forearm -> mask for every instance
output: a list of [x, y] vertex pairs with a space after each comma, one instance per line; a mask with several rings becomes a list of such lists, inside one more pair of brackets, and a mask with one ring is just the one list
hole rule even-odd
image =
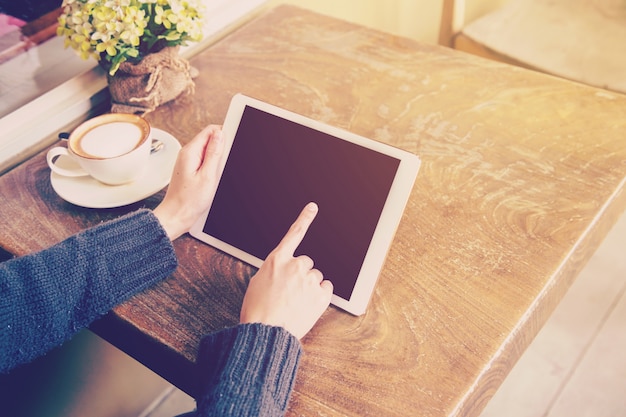
[[84, 231], [44, 251], [0, 264], [0, 372], [6, 372], [19, 364], [30, 361], [63, 342], [116, 305], [171, 274], [176, 266], [176, 259], [170, 240], [151, 211], [143, 210]]
[[201, 394], [197, 399], [198, 406], [197, 417], [211, 416], [236, 416], [240, 417], [251, 416], [284, 416], [295, 380], [299, 361], [302, 351], [300, 342], [284, 329], [260, 324], [244, 324], [209, 335], [202, 340], [198, 357], [198, 365], [202, 380]]

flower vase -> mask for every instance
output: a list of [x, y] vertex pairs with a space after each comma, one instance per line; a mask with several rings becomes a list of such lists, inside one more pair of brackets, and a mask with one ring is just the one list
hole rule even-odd
[[194, 94], [194, 83], [193, 79], [197, 74], [197, 70], [191, 67], [188, 61], [180, 57], [178, 47], [166, 47], [158, 51], [147, 55], [138, 62], [127, 61], [122, 63], [114, 75], [107, 74], [108, 85], [111, 96], [111, 112], [142, 114], [155, 110], [160, 105], [175, 99], [181, 95]]

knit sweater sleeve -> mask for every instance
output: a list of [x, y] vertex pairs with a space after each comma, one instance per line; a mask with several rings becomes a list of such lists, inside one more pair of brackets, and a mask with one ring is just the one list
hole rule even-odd
[[150, 210], [142, 210], [84, 231], [60, 243], [40, 252], [0, 263], [0, 372], [5, 373], [18, 365], [32, 360], [65, 341], [116, 305], [171, 274], [177, 265], [176, 257], [170, 241], [155, 215]]
[[283, 416], [286, 411], [290, 395], [294, 385], [299, 361], [302, 351], [301, 342], [283, 328], [268, 326], [261, 324], [241, 324], [204, 337], [201, 343], [197, 362], [202, 379], [201, 392], [197, 399], [197, 417], [217, 416], [221, 417], [232, 416], [242, 417], [251, 416]]

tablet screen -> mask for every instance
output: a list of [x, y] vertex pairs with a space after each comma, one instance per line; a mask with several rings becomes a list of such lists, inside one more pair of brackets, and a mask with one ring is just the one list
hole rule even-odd
[[349, 300], [401, 160], [246, 105], [238, 128], [209, 214], [203, 228], [203, 232], [261, 259], [265, 259], [276, 246], [305, 205], [312, 201], [318, 204], [319, 212], [295, 255], [306, 254], [314, 260], [315, 265], [334, 286], [334, 293], [341, 298]]

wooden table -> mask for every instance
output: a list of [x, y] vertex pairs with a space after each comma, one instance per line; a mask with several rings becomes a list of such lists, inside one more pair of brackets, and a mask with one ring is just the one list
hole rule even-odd
[[[422, 44], [288, 6], [272, 10], [196, 56], [191, 63], [200, 70], [194, 97], [163, 106], [147, 117], [156, 127], [170, 131], [184, 143], [208, 123], [222, 123], [231, 96], [239, 91], [420, 155], [423, 164], [367, 313], [357, 318], [331, 307], [304, 341], [305, 353], [288, 415], [415, 416], [478, 415], [626, 206], [626, 97], [478, 58], [436, 46]], [[189, 393], [196, 390], [193, 362], [201, 335], [236, 323], [246, 284], [254, 269], [189, 237], [174, 242], [181, 265], [171, 278], [118, 307], [92, 328]], [[64, 202], [51, 189], [48, 170], [42, 153], [0, 178], [1, 246], [17, 256], [46, 247], [81, 229], [143, 206], [155, 207], [163, 193], [128, 207], [108, 210], [83, 209]]]

